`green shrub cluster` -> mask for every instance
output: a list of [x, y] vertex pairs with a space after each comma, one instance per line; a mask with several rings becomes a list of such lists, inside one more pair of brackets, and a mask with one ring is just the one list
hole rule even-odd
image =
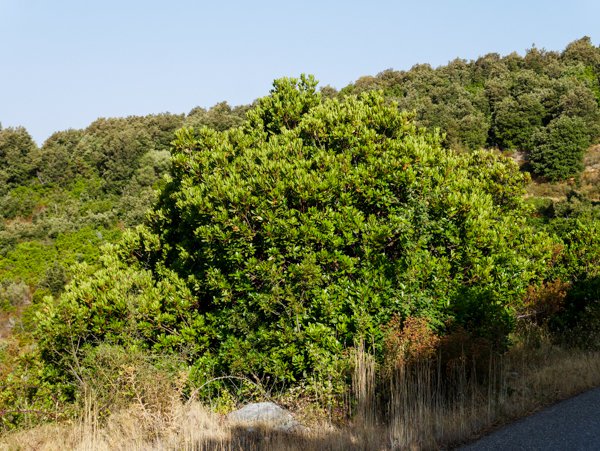
[[514, 304], [530, 284], [544, 275], [551, 246], [544, 234], [537, 234], [525, 223], [528, 210], [521, 199], [527, 179], [510, 160], [489, 152], [459, 153], [441, 147], [441, 136], [417, 127], [411, 117], [385, 101], [382, 93], [372, 92], [340, 99], [322, 99], [312, 78], [276, 80], [271, 95], [259, 101], [242, 127], [226, 131], [181, 129], [174, 142], [172, 179], [165, 185], [145, 227], [127, 233], [119, 246], [105, 249], [102, 268], [90, 278], [83, 269], [58, 300], [46, 299], [39, 316], [38, 340], [42, 357], [56, 378], [72, 378], [73, 361], [103, 343], [184, 355], [198, 383], [218, 375], [251, 374], [283, 384], [334, 379], [339, 382], [345, 351], [359, 340], [373, 342], [381, 351], [383, 328], [393, 317], [423, 316], [440, 334], [451, 325], [459, 325], [501, 346], [512, 326]]
[[569, 289], [566, 295], [563, 308], [551, 321], [552, 328], [570, 342], [583, 347], [600, 349], [600, 206], [573, 192], [566, 201], [554, 202], [548, 213], [549, 219], [545, 227], [548, 232], [554, 235], [559, 247], [552, 270], [552, 277], [569, 283]]

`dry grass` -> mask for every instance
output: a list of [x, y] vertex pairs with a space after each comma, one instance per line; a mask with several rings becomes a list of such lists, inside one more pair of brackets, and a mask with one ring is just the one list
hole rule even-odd
[[560, 182], [555, 182], [553, 183], [533, 180], [527, 187], [526, 197], [530, 197], [547, 198], [556, 201], [561, 201], [566, 200], [567, 196], [575, 187], [574, 181]]
[[352, 450], [431, 449], [456, 446], [511, 420], [600, 384], [600, 353], [564, 349], [554, 346], [536, 329], [525, 332], [523, 342], [514, 346], [507, 354], [489, 360], [486, 375], [478, 375], [476, 363], [465, 358], [442, 364], [440, 359], [398, 364], [392, 372], [377, 368], [374, 360], [361, 346], [356, 350], [353, 384], [353, 417], [346, 425], [335, 427], [324, 419], [309, 425], [309, 430], [292, 434], [277, 433], [264, 428], [250, 432], [233, 424], [195, 400], [184, 404], [171, 394], [166, 394], [171, 403], [169, 407], [156, 410], [137, 402], [104, 418], [99, 415], [93, 392], [86, 399], [84, 412], [79, 420], [66, 423], [50, 424], [8, 434], [0, 439], [0, 449], [17, 450], [308, 450]]
[[29, 430], [10, 434], [0, 442], [1, 449], [14, 450], [124, 450], [216, 450], [220, 451], [247, 450], [307, 450], [320, 449], [339, 450], [356, 449], [357, 440], [325, 424], [316, 431], [311, 430], [302, 433], [286, 434], [262, 428], [250, 431], [229, 423], [222, 416], [212, 413], [199, 402], [175, 405], [169, 417], [158, 417], [136, 406], [112, 415], [100, 427], [92, 407], [78, 422], [46, 425]]

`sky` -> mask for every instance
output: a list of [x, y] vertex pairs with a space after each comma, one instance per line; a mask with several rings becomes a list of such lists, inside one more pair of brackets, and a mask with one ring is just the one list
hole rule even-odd
[[587, 35], [596, 46], [600, 44], [600, 2], [596, 0], [494, 0], [346, 1], [310, 0], [290, 2], [279, 1], [103, 0], [0, 0], [0, 122], [3, 127], [24, 125], [39, 145], [55, 131], [71, 128], [84, 128], [97, 118], [160, 113], [186, 113], [196, 106], [209, 107], [223, 100], [233, 105], [250, 103], [256, 98], [267, 95], [274, 79], [304, 73], [314, 74], [321, 84], [341, 88], [364, 75], [374, 75], [388, 68], [406, 70], [418, 63], [428, 63], [435, 67], [458, 57], [469, 60], [493, 51], [504, 55], [515, 51], [521, 54], [534, 45], [547, 50], [562, 50], [569, 42]]

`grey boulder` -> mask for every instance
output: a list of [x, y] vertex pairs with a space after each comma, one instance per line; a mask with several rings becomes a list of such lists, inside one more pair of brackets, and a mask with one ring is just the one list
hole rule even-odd
[[251, 403], [238, 410], [232, 412], [227, 416], [230, 422], [249, 430], [253, 430], [257, 427], [265, 427], [276, 431], [285, 432], [300, 432], [307, 429], [294, 419], [290, 412], [271, 402], [261, 402], [259, 403]]

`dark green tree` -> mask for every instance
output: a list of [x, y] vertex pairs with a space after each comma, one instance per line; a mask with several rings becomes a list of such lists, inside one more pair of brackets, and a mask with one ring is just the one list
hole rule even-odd
[[78, 147], [83, 137], [83, 131], [74, 129], [63, 131], [54, 133], [46, 140], [35, 156], [35, 161], [36, 175], [38, 179], [42, 184], [55, 183], [61, 186], [66, 186], [78, 176], [88, 177], [93, 175], [92, 168], [87, 165], [83, 159], [80, 151]]
[[163, 114], [154, 116], [119, 118], [121, 119], [99, 119], [90, 125], [85, 131], [85, 136], [80, 145], [80, 151], [84, 160], [91, 166], [102, 180], [104, 190], [108, 193], [121, 193], [136, 170], [143, 155], [152, 150], [168, 150], [174, 131], [183, 124], [183, 116]]
[[530, 149], [532, 135], [542, 126], [545, 115], [545, 109], [542, 103], [540, 96], [533, 94], [522, 94], [517, 98], [507, 97], [495, 106], [495, 110], [492, 127], [495, 144], [504, 149], [525, 150]]
[[594, 46], [591, 41], [591, 37], [585, 36], [582, 38], [574, 41], [568, 44], [565, 50], [563, 51], [561, 56], [566, 63], [575, 64], [579, 63], [587, 66], [591, 66], [594, 70], [599, 71], [600, 69], [600, 48]]
[[33, 164], [32, 159], [37, 149], [37, 146], [25, 128], [21, 127], [11, 128], [0, 129], [0, 194], [5, 193], [10, 187], [26, 183], [33, 176]]
[[578, 117], [572, 117], [563, 115], [552, 121], [545, 129], [538, 130], [532, 137], [533, 144], [530, 153], [530, 162], [535, 173], [552, 181], [561, 180], [578, 176], [583, 168], [583, 155], [590, 142], [589, 133], [585, 121]]
[[184, 121], [184, 126], [198, 128], [204, 126], [212, 128], [219, 131], [223, 131], [241, 125], [244, 121], [246, 112], [250, 106], [240, 106], [232, 108], [227, 102], [221, 102], [211, 107], [209, 110], [198, 107], [191, 110]]

